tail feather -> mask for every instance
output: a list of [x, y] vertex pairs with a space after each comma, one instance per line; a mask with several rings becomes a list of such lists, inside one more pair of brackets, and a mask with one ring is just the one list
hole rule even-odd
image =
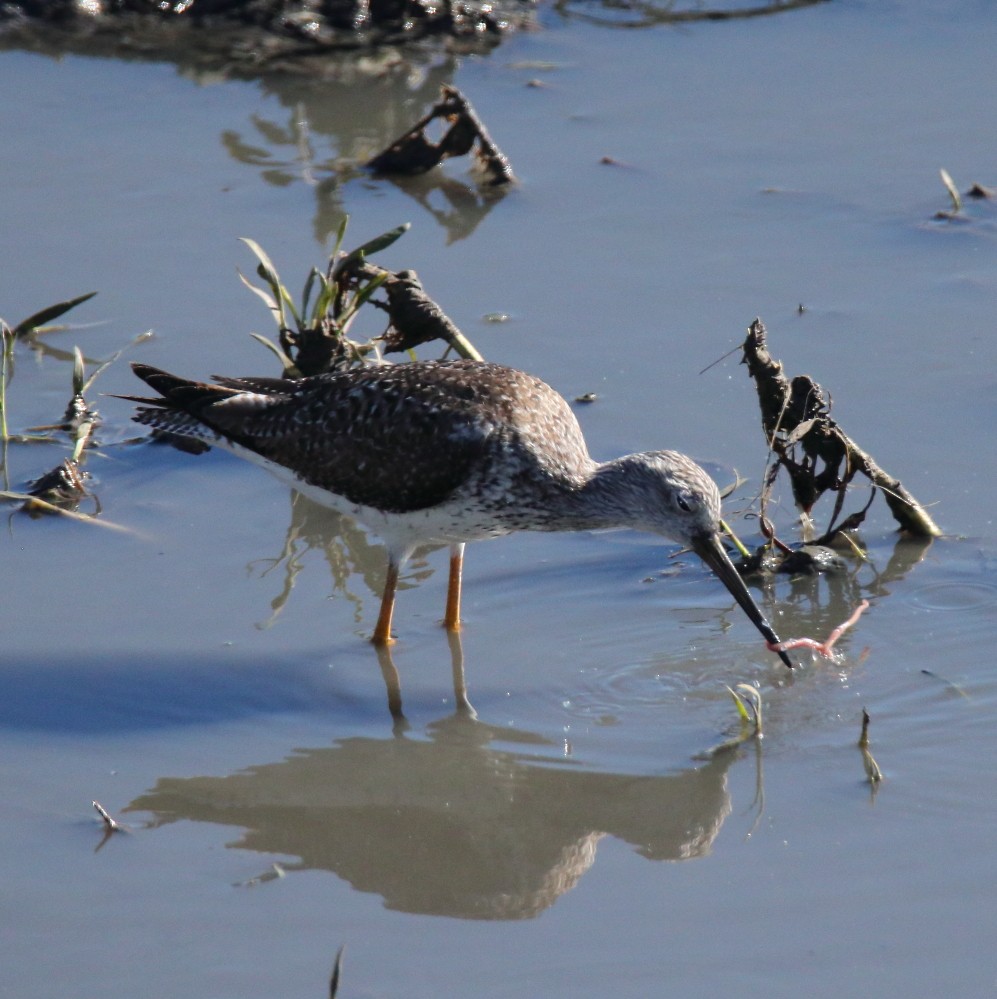
[[150, 427], [158, 431], [198, 440], [208, 444], [219, 440], [220, 434], [199, 419], [199, 411], [222, 397], [233, 394], [233, 390], [185, 379], [149, 365], [135, 362], [131, 366], [135, 374], [159, 394], [161, 398], [125, 397], [141, 404], [131, 418], [136, 422]]
[[132, 417], [135, 422], [148, 426], [154, 430], [186, 437], [194, 438], [209, 443], [218, 439], [219, 435], [192, 415], [166, 407], [154, 406], [142, 406], [136, 410]]
[[197, 384], [189, 379], [184, 379], [152, 366], [138, 362], [133, 362], [131, 366], [134, 373], [162, 396], [168, 398], [175, 389]]
[[214, 385], [183, 378], [146, 364], [132, 363], [136, 375], [159, 394], [160, 398], [127, 397], [140, 404], [133, 417], [135, 421], [160, 431], [200, 440], [206, 443], [223, 443], [232, 436], [231, 426], [222, 420], [223, 408], [218, 404], [241, 397], [251, 401], [246, 404], [251, 408], [258, 408], [260, 400], [277, 399], [288, 396], [296, 384], [286, 379], [257, 377], [240, 378], [216, 377]]
[[220, 385], [213, 385], [179, 377], [154, 367], [139, 363], [133, 363], [132, 367], [135, 374], [161, 395], [168, 405], [176, 409], [198, 416], [210, 405], [238, 393], [241, 389]]

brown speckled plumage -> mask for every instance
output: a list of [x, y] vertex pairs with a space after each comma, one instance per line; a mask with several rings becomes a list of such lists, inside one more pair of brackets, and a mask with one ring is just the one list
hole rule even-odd
[[212, 441], [207, 429], [269, 460], [296, 471], [308, 484], [340, 495], [355, 503], [394, 513], [407, 513], [432, 507], [473, 488], [495, 489], [499, 478], [509, 479], [506, 489], [546, 481], [549, 488], [580, 484], [593, 467], [576, 419], [563, 398], [534, 376], [497, 365], [459, 361], [414, 363], [360, 368], [303, 380], [218, 378], [213, 386], [190, 382], [138, 365], [135, 372], [166, 398], [138, 411], [135, 420], [156, 428]]
[[652, 532], [693, 547], [716, 572], [767, 639], [778, 641], [729, 561], [719, 540], [720, 496], [711, 478], [692, 459], [673, 451], [645, 452], [602, 463], [592, 461], [575, 415], [560, 394], [536, 377], [501, 365], [467, 361], [368, 366], [296, 381], [258, 378], [216, 378], [214, 385], [188, 381], [142, 364], [132, 367], [162, 398], [144, 400], [134, 419], [148, 426], [225, 447], [265, 468], [320, 502], [356, 517], [383, 537], [389, 548], [389, 579], [375, 640], [388, 641], [396, 571], [417, 543], [437, 541], [453, 545], [447, 625], [458, 626], [460, 560], [463, 542], [523, 530], [549, 531], [625, 527]]

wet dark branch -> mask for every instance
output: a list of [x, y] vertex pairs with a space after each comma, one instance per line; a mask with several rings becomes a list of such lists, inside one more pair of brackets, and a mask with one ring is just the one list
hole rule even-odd
[[426, 294], [416, 272], [412, 270], [393, 272], [363, 261], [353, 270], [356, 275], [364, 280], [372, 280], [382, 275], [386, 276], [381, 287], [387, 295], [387, 304], [375, 303], [388, 312], [390, 327], [381, 339], [385, 346], [385, 353], [401, 352], [434, 340], [443, 340], [461, 357], [482, 361], [482, 357], [437, 303]]
[[[752, 323], [742, 347], [743, 360], [756, 387], [765, 435], [780, 464], [789, 473], [796, 502], [808, 513], [824, 492], [830, 490], [842, 493], [858, 471], [883, 492], [893, 517], [903, 530], [920, 537], [937, 537], [942, 533], [928, 513], [895, 477], [883, 470], [870, 455], [853, 442], [829, 415], [827, 402], [819, 385], [808, 376], [799, 376], [789, 381], [781, 363], [773, 358], [767, 350], [765, 326], [757, 319]], [[839, 529], [861, 522], [861, 515], [852, 515]], [[839, 501], [835, 507], [835, 520], [842, 509]]]
[[[384, 150], [369, 161], [366, 166], [375, 173], [412, 175], [426, 172], [450, 157], [466, 155], [477, 145], [475, 152], [477, 164], [489, 185], [497, 186], [514, 182], [515, 178], [509, 161], [492, 139], [471, 104], [456, 88], [446, 85], [442, 89], [440, 101], [420, 120]], [[425, 129], [438, 117], [450, 124], [439, 142], [433, 142], [426, 134]]]

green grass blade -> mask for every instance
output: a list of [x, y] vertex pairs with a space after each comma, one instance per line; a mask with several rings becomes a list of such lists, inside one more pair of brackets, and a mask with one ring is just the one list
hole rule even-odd
[[328, 280], [324, 274], [319, 273], [320, 290], [315, 302], [311, 317], [311, 327], [316, 328], [321, 320], [325, 318], [329, 312], [336, 294], [336, 286]]
[[350, 218], [346, 213], [343, 217], [337, 230], [336, 239], [330, 257], [330, 263], [333, 267], [337, 258], [342, 248]]
[[334, 269], [338, 271], [349, 264], [368, 257], [389, 247], [410, 229], [412, 223], [405, 223], [384, 233], [351, 251]]
[[262, 335], [255, 333], [251, 333], [250, 336], [274, 353], [279, 360], [284, 370], [285, 375], [292, 377], [300, 377], [300, 373], [288, 355], [277, 345]]
[[313, 266], [309, 272], [308, 276], [305, 283], [302, 295], [301, 316], [309, 315], [309, 311], [308, 307], [314, 287], [315, 281], [322, 276], [319, 270]]
[[748, 683], [738, 683], [735, 689], [737, 693], [751, 709], [753, 716], [753, 721], [757, 737], [761, 738], [763, 734], [762, 709], [762, 695], [758, 689]]
[[46, 512], [78, 522], [90, 524], [105, 529], [125, 533], [140, 539], [149, 540], [148, 536], [141, 533], [136, 530], [114, 522], [60, 507], [38, 497], [16, 491], [2, 490], [0, 494], [0, 500], [6, 500], [24, 503]]
[[[296, 329], [300, 330], [302, 325], [301, 320], [301, 316], [296, 307], [290, 294], [284, 286], [280, 284], [279, 288], [283, 304], [290, 313], [295, 322]], [[281, 327], [286, 328], [286, 325]]]
[[109, 358], [99, 364], [83, 384], [79, 394], [84, 395], [88, 392], [97, 378], [109, 367], [113, 364], [129, 349], [155, 336], [152, 330], [147, 330], [133, 338], [130, 343], [118, 350]]
[[20, 322], [12, 331], [15, 337], [21, 337], [61, 316], [75, 307], [95, 296], [96, 291], [66, 301], [54, 304], [33, 314]]
[[78, 463], [81, 459], [84, 451], [91, 437], [94, 428], [94, 424], [93, 420], [85, 420], [78, 425], [74, 441], [74, 446], [71, 458], [71, 462]]
[[263, 289], [256, 286], [244, 276], [241, 272], [237, 270], [238, 275], [243, 284], [263, 301], [271, 312], [275, 321], [279, 328], [283, 328], [281, 321], [282, 312], [275, 298]]
[[274, 302], [273, 306], [278, 324], [281, 329], [287, 328], [286, 314], [284, 308], [285, 304], [290, 298], [281, 281], [280, 277], [268, 255], [256, 241], [246, 237], [239, 238], [254, 254], [258, 260], [257, 274], [270, 286]]
[[390, 275], [387, 271], [383, 271], [361, 288], [344, 310], [339, 318], [342, 325], [347, 326], [360, 309], [374, 293], [377, 289], [381, 287]]
[[724, 520], [720, 520], [720, 526], [722, 531], [731, 541], [736, 547], [742, 558], [746, 558], [750, 557], [750, 552], [733, 531], [729, 525]]
[[262, 270], [261, 276], [271, 285], [275, 292], [280, 285], [280, 277], [268, 255], [257, 242], [247, 237], [238, 237], [253, 253], [257, 257], [259, 265]]
[[725, 685], [734, 702], [738, 714], [743, 723], [751, 723], [751, 716], [741, 696], [733, 689], [729, 686]]
[[85, 367], [82, 354], [78, 346], [74, 346], [74, 364], [72, 382], [74, 396], [81, 396], [85, 382]]

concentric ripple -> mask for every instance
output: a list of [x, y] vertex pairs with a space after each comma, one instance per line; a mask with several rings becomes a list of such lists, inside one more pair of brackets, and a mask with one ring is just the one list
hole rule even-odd
[[962, 611], [973, 610], [997, 603], [997, 585], [983, 582], [948, 581], [927, 584], [918, 588], [910, 594], [908, 599], [916, 605], [925, 609], [939, 611]]

